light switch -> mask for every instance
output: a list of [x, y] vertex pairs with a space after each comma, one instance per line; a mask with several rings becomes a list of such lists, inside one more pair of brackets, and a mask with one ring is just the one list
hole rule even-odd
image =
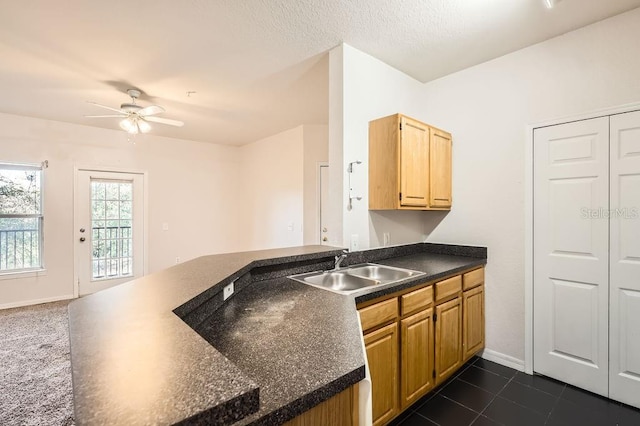
[[169, 229], [169, 224], [165, 222], [165, 223], [162, 224], [162, 230], [164, 231], [168, 231]]

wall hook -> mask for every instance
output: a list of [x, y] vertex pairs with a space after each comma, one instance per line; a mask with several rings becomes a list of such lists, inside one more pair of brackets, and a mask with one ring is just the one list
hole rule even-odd
[[352, 187], [351, 176], [352, 172], [353, 174], [353, 166], [356, 164], [362, 164], [362, 161], [358, 160], [351, 162], [348, 165], [347, 170], [348, 176], [349, 194], [349, 198], [347, 208], [349, 211], [352, 210], [353, 204], [352, 206], [352, 202], [355, 198], [355, 200], [361, 200], [363, 196], [355, 195]]

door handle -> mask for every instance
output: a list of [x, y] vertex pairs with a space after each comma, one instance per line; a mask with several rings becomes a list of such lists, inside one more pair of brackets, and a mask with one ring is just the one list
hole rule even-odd
[[79, 242], [84, 242], [85, 241], [85, 237], [81, 237], [79, 240], [81, 241]]
[[80, 228], [79, 232], [80, 231], [82, 233], [86, 232], [85, 231], [85, 228]]
[[327, 240], [328, 242], [328, 238], [326, 236], [322, 238], [322, 241], [326, 242]]

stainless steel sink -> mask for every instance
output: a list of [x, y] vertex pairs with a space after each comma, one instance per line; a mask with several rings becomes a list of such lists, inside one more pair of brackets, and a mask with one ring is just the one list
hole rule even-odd
[[396, 268], [375, 264], [366, 264], [362, 265], [355, 265], [348, 268], [348, 273], [352, 275], [359, 276], [370, 279], [378, 280], [384, 282], [393, 282], [419, 275], [423, 275], [424, 273], [418, 271]]
[[338, 293], [343, 294], [349, 294], [362, 289], [378, 285], [394, 283], [412, 277], [424, 275], [423, 272], [368, 263], [369, 264], [360, 264], [336, 270], [320, 271], [294, 275], [289, 277], [290, 278], [303, 283]]
[[363, 288], [380, 284], [380, 281], [349, 274], [344, 272], [316, 272], [309, 274], [303, 274], [308, 276], [300, 277], [302, 278], [302, 282], [333, 291], [340, 292], [348, 292], [358, 290]]

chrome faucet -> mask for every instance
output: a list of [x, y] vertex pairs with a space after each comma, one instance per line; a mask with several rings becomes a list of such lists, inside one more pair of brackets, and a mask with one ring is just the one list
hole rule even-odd
[[345, 250], [342, 255], [336, 256], [335, 257], [334, 271], [339, 269], [342, 262], [346, 259], [347, 255], [348, 252]]

